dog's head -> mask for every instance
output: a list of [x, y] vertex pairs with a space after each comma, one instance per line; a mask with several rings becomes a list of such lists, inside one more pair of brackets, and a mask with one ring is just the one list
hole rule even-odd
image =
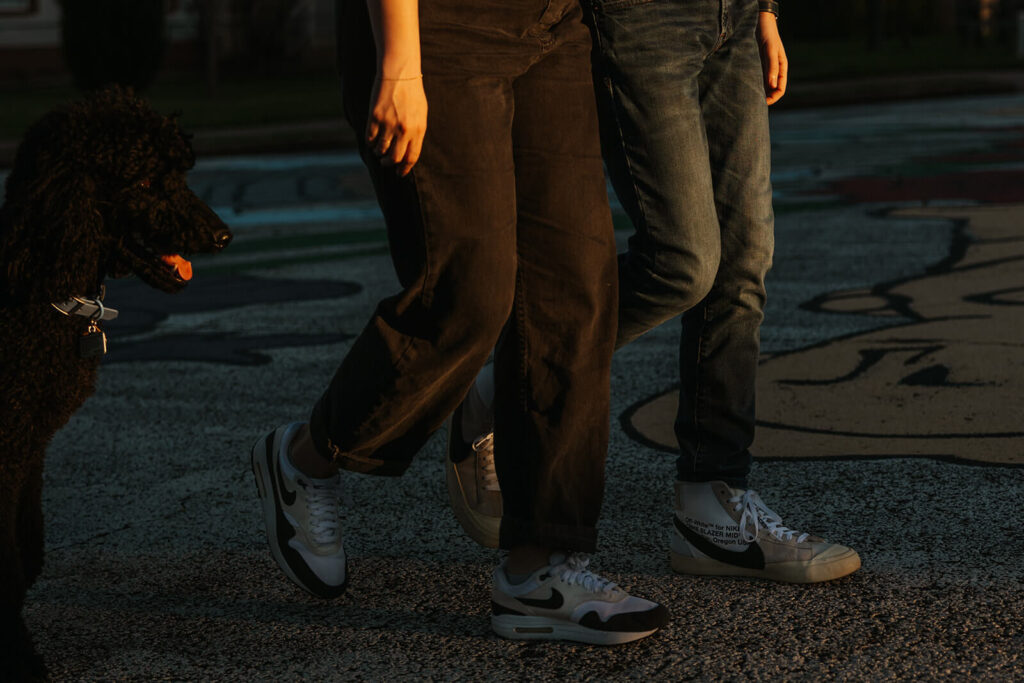
[[185, 175], [195, 161], [191, 147], [175, 118], [160, 116], [128, 89], [112, 87], [50, 112], [30, 127], [17, 151], [14, 166], [6, 182], [6, 201], [0, 226], [0, 247], [8, 296], [16, 300], [55, 301], [94, 293], [105, 276], [137, 275], [149, 285], [167, 292], [179, 291], [191, 277], [190, 254], [219, 251], [231, 240], [231, 233], [215, 213], [188, 188]]

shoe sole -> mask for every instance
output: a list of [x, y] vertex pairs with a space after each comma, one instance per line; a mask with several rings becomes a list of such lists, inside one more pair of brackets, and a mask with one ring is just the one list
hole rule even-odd
[[680, 574], [707, 576], [737, 576], [763, 579], [788, 583], [817, 583], [837, 579], [857, 571], [861, 566], [860, 556], [853, 550], [849, 548], [847, 552], [825, 561], [789, 562], [771, 564], [760, 570], [732, 565], [708, 558], [687, 557], [671, 551], [671, 569]]
[[272, 434], [257, 440], [252, 447], [250, 461], [262, 507], [268, 545], [272, 556], [278, 565], [290, 580], [298, 586], [316, 597], [327, 599], [338, 597], [347, 587], [349, 574], [346, 558], [345, 569], [345, 580], [340, 586], [330, 586], [323, 584], [319, 587], [312, 587], [298, 577], [283, 554], [277, 541], [278, 535], [278, 517], [280, 513], [274, 487], [270, 478], [273, 467], [272, 456], [279, 446], [279, 441], [283, 432], [276, 429]]
[[658, 629], [640, 632], [618, 632], [594, 630], [574, 623], [544, 617], [511, 615], [491, 615], [491, 627], [496, 634], [506, 639], [523, 640], [565, 640], [595, 645], [618, 645], [642, 639], [655, 633]]
[[[480, 545], [489, 548], [499, 548], [501, 519], [478, 513], [473, 510], [466, 498], [462, 482], [455, 464], [446, 455], [446, 480], [450, 505], [456, 518], [468, 536]], [[451, 436], [449, 436], [448, 453], [452, 451]], [[449, 435], [453, 432], [449, 425]]]

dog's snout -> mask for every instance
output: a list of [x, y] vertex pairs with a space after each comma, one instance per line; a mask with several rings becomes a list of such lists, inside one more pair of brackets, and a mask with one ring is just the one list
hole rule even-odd
[[233, 236], [229, 229], [226, 226], [214, 232], [213, 236], [214, 246], [218, 249], [223, 249], [232, 241]]

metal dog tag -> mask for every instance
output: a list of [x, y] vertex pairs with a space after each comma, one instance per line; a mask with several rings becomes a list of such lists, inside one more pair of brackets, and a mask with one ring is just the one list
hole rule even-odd
[[90, 358], [102, 356], [107, 352], [107, 340], [104, 332], [95, 323], [91, 323], [79, 341], [80, 356], [84, 358]]

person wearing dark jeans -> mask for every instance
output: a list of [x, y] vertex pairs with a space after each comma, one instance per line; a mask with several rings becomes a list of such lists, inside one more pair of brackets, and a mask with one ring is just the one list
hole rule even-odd
[[[778, 2], [751, 0], [693, 0], [685, 3], [654, 0], [591, 0], [589, 19], [594, 41], [594, 80], [600, 106], [602, 145], [610, 180], [635, 229], [619, 262], [618, 348], [682, 313], [679, 408], [674, 426], [681, 452], [677, 462], [671, 553], [672, 568], [687, 574], [744, 575], [793, 582], [816, 582], [840, 577], [859, 569], [861, 559], [852, 549], [788, 528], [748, 485], [755, 420], [755, 385], [766, 278], [773, 252], [773, 217], [767, 108], [785, 92], [788, 67], [777, 28]], [[495, 389], [486, 370], [457, 414], [462, 432], [472, 441], [451, 445], [447, 473], [451, 503], [467, 532], [484, 545], [494, 545], [495, 516], [504, 492], [485, 485], [491, 455], [485, 435], [492, 429], [500, 441], [502, 425], [490, 423], [490, 398]]]
[[510, 552], [494, 573], [492, 629], [506, 638], [562, 638], [597, 644], [622, 643], [649, 635], [668, 622], [665, 607], [631, 595], [591, 571], [582, 553], [593, 552], [602, 498], [617, 290], [615, 248], [600, 153], [596, 107], [589, 74], [590, 39], [577, 0], [532, 0], [483, 6], [470, 0], [372, 0], [339, 0], [339, 55], [346, 117], [355, 130], [385, 218], [391, 253], [402, 291], [381, 301], [312, 411], [308, 423], [282, 426], [256, 442], [251, 455], [273, 557], [291, 580], [315, 595], [331, 597], [342, 593], [349, 578], [339, 522], [341, 471], [400, 476], [423, 444], [459, 403], [499, 339], [494, 368], [500, 393], [494, 416], [502, 434], [494, 444], [506, 511], [499, 544]]

